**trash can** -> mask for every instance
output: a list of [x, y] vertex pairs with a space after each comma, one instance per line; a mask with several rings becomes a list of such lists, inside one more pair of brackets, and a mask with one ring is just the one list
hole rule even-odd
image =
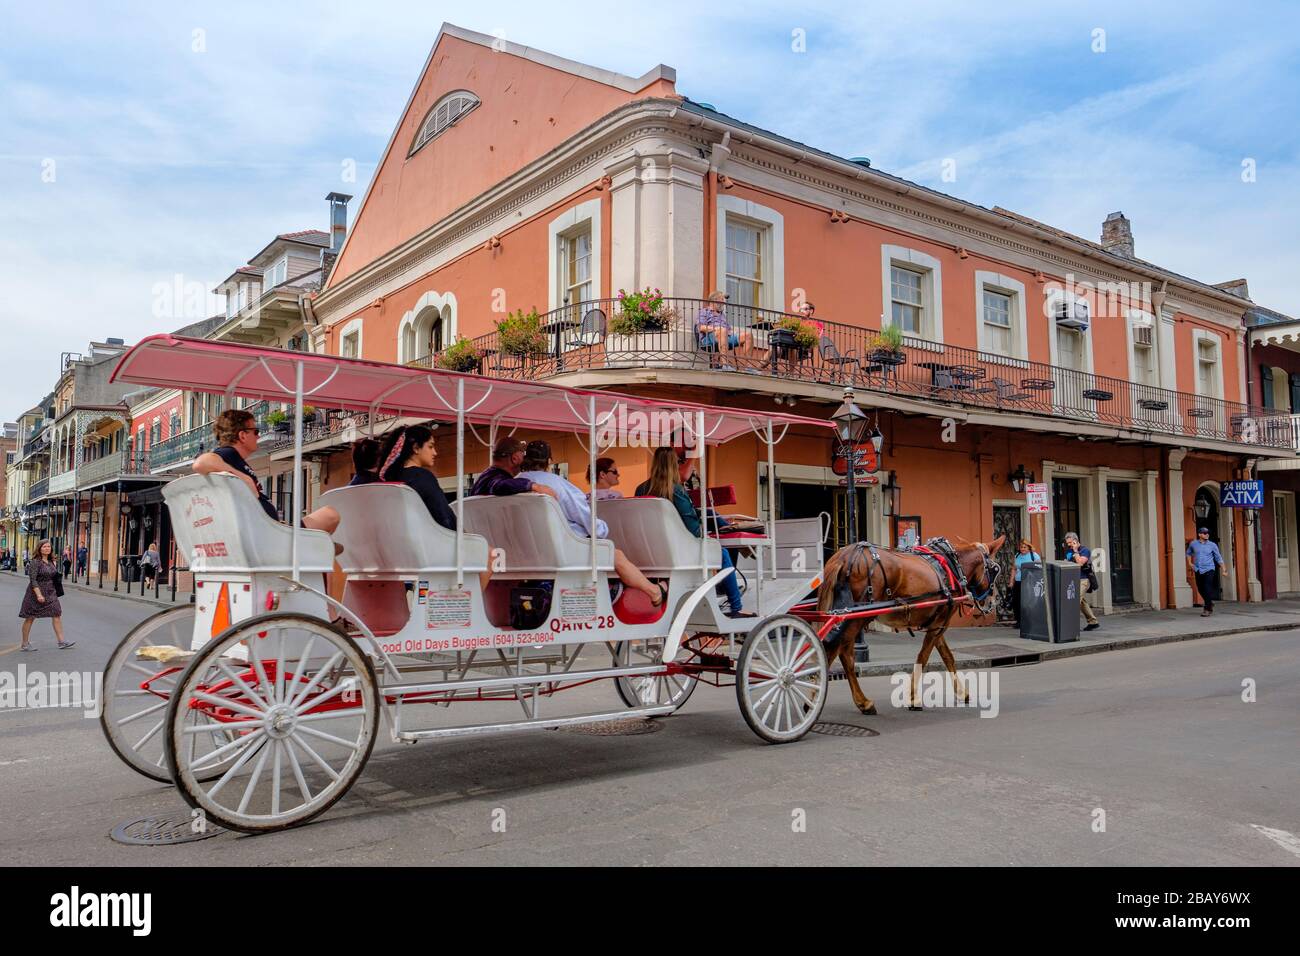
[[[1043, 562], [1032, 562], [1021, 567], [1021, 581], [1020, 636], [1025, 639], [1059, 643], [1073, 642], [1079, 639], [1079, 607], [1080, 591], [1079, 566], [1071, 562], [1048, 562], [1046, 566], [1046, 582]], [[1050, 586], [1051, 630], [1048, 626], [1048, 590]]]
[[120, 574], [120, 579], [128, 584], [139, 581], [140, 577], [139, 555], [124, 555], [119, 558]]

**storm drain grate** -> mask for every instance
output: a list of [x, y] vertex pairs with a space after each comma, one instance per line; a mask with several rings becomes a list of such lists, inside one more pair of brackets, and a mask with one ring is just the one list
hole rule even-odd
[[1041, 653], [1004, 644], [993, 644], [965, 645], [952, 648], [956, 654], [989, 658], [989, 667], [1002, 667], [1041, 662]]
[[112, 831], [111, 836], [114, 841], [128, 845], [155, 846], [181, 844], [205, 839], [224, 833], [224, 829], [209, 823], [205, 824], [201, 832], [195, 832], [193, 819], [187, 816], [170, 817], [146, 817], [122, 823]]
[[850, 724], [830, 722], [818, 722], [811, 728], [811, 732], [830, 736], [854, 738], [862, 738], [879, 736], [879, 732], [867, 727]]
[[644, 718], [630, 718], [595, 722], [556, 728], [566, 732], [596, 736], [629, 736], [655, 733], [663, 729], [662, 722]]

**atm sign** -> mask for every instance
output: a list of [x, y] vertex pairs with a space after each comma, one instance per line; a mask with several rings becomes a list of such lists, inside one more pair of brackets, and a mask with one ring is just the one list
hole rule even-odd
[[1220, 506], [1227, 507], [1261, 509], [1264, 507], [1263, 500], [1263, 480], [1236, 480], [1224, 482], [1220, 487]]

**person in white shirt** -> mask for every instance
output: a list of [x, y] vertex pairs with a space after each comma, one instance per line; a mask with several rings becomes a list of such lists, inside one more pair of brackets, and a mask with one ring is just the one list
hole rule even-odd
[[[566, 479], [550, 471], [551, 451], [548, 441], [528, 442], [525, 459], [517, 476], [553, 490], [564, 515], [573, 530], [582, 537], [589, 537], [592, 517], [588, 495]], [[659, 607], [667, 597], [667, 588], [653, 583], [616, 547], [614, 554], [614, 569], [621, 582], [627, 587], [640, 591], [645, 594], [653, 606]], [[595, 522], [596, 538], [608, 538], [608, 524], [598, 518]]]
[[620, 478], [618, 469], [613, 459], [608, 457], [601, 457], [596, 460], [595, 467], [595, 487], [597, 500], [619, 499], [623, 497], [622, 493], [614, 488], [619, 484]]

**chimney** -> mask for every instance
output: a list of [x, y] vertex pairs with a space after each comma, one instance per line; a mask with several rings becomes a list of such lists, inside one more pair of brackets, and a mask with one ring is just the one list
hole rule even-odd
[[1108, 251], [1114, 254], [1130, 258], [1134, 257], [1134, 242], [1132, 234], [1130, 221], [1120, 212], [1113, 212], [1106, 217], [1102, 227], [1101, 245]]
[[347, 231], [347, 204], [353, 196], [336, 192], [331, 192], [325, 197], [330, 206], [331, 240], [329, 251], [337, 255], [343, 245]]

